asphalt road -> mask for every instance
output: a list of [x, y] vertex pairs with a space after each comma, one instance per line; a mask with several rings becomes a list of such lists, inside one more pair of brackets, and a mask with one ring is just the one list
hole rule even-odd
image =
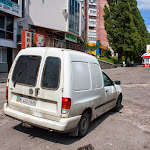
[[3, 105], [5, 101], [5, 83], [0, 83], [0, 150], [63, 150], [76, 150], [80, 147], [90, 144], [94, 147], [95, 150], [150, 150], [150, 68], [134, 67], [132, 68], [119, 68], [104, 70], [113, 80], [119, 80], [122, 82], [121, 86], [123, 90], [124, 97], [123, 98], [123, 107], [119, 113], [114, 113], [110, 111], [101, 116], [95, 120], [90, 124], [89, 132], [86, 136], [82, 138], [78, 138], [70, 137], [66, 134], [62, 134], [54, 132], [49, 131], [35, 127], [30, 129], [22, 127], [19, 121], [14, 120], [5, 116], [3, 112]]

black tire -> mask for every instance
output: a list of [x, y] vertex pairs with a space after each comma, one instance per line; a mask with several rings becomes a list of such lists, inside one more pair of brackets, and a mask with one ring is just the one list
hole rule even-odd
[[78, 136], [81, 137], [85, 136], [87, 133], [89, 126], [90, 120], [90, 116], [88, 112], [86, 110], [82, 115], [82, 116], [78, 125]]
[[123, 96], [119, 95], [116, 105], [113, 109], [113, 111], [118, 112], [119, 112], [120, 109], [122, 105], [121, 106], [122, 101], [122, 97]]

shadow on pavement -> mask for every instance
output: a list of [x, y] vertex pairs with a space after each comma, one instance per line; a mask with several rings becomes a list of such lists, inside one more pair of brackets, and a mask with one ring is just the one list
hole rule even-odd
[[[29, 128], [22, 127], [22, 124], [19, 124], [13, 127], [13, 128], [18, 131], [22, 132], [26, 134], [28, 134], [29, 138], [31, 138], [32, 139], [37, 137], [42, 139], [56, 143], [62, 144], [65, 145], [69, 145], [78, 141], [82, 139], [83, 138], [74, 137], [69, 136], [67, 133], [63, 133], [51, 132], [48, 130], [42, 129], [37, 127]], [[116, 113], [116, 112], [109, 111], [107, 112], [90, 123], [89, 129], [87, 135], [95, 129], [100, 125], [101, 125], [102, 122], [110, 116]], [[123, 107], [122, 105], [121, 110]], [[87, 136], [83, 137], [84, 138], [87, 138], [85, 137]]]

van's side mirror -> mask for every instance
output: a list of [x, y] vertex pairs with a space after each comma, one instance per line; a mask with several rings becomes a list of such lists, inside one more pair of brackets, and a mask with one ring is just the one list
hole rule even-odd
[[115, 81], [115, 84], [120, 85], [121, 83], [121, 81]]

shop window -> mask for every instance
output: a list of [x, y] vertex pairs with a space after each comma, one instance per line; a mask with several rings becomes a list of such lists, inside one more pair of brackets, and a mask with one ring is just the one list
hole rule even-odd
[[0, 14], [0, 29], [4, 29], [5, 21], [5, 16], [1, 16]]
[[0, 30], [0, 38], [5, 38], [5, 31]]
[[21, 35], [21, 33], [23, 29], [23, 27], [22, 26], [18, 26], [17, 31], [17, 35]]
[[7, 63], [7, 49], [5, 48], [0, 48], [0, 63]]
[[4, 38], [13, 40], [13, 18], [11, 17], [0, 14], [0, 38]]
[[6, 25], [7, 31], [9, 31], [13, 32], [13, 18], [9, 17], [7, 17], [7, 24]]
[[18, 26], [17, 31], [17, 42], [20, 42], [21, 40], [21, 35], [23, 28], [22, 26]]

